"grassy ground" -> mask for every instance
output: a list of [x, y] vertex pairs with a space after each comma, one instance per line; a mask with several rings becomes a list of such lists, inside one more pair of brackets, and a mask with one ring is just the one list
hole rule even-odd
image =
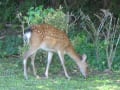
[[24, 80], [23, 74], [23, 70], [16, 64], [23, 62], [18, 60], [20, 59], [0, 59], [0, 90], [120, 90], [120, 72], [113, 72], [112, 74], [100, 73], [99, 74], [97, 73], [93, 75], [91, 74], [87, 80], [86, 80], [78, 73], [71, 75], [71, 80], [67, 80], [63, 74], [62, 75], [56, 74], [55, 75], [51, 74], [49, 78], [50, 79], [40, 78], [42, 79], [37, 79], [31, 75], [29, 73], [29, 78], [28, 80]]

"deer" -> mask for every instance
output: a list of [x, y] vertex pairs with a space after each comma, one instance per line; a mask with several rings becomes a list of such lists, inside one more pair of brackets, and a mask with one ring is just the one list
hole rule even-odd
[[66, 54], [72, 58], [74, 60], [83, 76], [86, 78], [88, 75], [88, 65], [86, 61], [87, 57], [87, 55], [86, 54], [80, 55], [76, 53], [66, 33], [63, 31], [51, 25], [47, 24], [39, 24], [37, 25], [33, 25], [26, 29], [26, 32], [24, 34], [24, 40], [28, 43], [29, 47], [29, 49], [24, 53], [23, 57], [23, 61], [24, 75], [25, 79], [28, 79], [27, 70], [27, 62], [28, 58], [31, 58], [31, 63], [33, 71], [33, 75], [37, 77], [38, 77], [37, 72], [35, 68], [35, 64], [34, 63], [37, 50], [41, 49], [46, 51], [48, 54], [47, 60], [47, 64], [45, 72], [45, 77], [48, 78], [48, 75], [49, 69], [52, 59], [54, 53], [57, 53], [60, 59], [62, 67], [63, 67], [64, 73], [66, 77], [66, 78], [70, 79], [71, 78], [68, 74], [65, 66], [64, 59], [64, 55]]

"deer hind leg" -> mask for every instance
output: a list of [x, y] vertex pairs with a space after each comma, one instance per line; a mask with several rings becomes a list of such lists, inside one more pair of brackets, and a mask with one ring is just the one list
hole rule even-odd
[[36, 52], [38, 48], [31, 48], [24, 54], [23, 61], [24, 71], [24, 75], [25, 79], [28, 79], [27, 72], [27, 61], [30, 56], [35, 53], [36, 53]]
[[37, 73], [34, 62], [35, 60], [36, 52], [32, 55], [31, 56], [31, 63], [33, 71], [34, 76], [36, 76], [36, 78], [40, 78], [39, 77], [37, 74]]
[[70, 77], [67, 72], [64, 62], [64, 53], [63, 53], [59, 51], [58, 53], [62, 66], [64, 70], [65, 75], [69, 80], [70, 78]]
[[52, 61], [53, 53], [52, 52], [48, 52], [48, 58], [47, 65], [45, 73], [46, 78], [48, 78], [48, 73], [51, 61]]

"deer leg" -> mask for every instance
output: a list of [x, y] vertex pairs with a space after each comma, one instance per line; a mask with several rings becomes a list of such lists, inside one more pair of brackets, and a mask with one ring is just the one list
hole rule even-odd
[[50, 64], [52, 60], [53, 53], [52, 52], [48, 52], [48, 58], [47, 65], [45, 73], [45, 75], [48, 79], [48, 73], [50, 65]]
[[31, 54], [31, 63], [33, 71], [34, 76], [36, 76], [36, 78], [39, 78], [38, 74], [37, 76], [37, 71], [36, 71], [34, 62], [35, 60], [36, 53], [35, 52], [32, 56]]
[[36, 53], [37, 49], [38, 48], [32, 48], [30, 49], [25, 53], [23, 59], [24, 57], [23, 61], [24, 71], [24, 75], [25, 79], [28, 79], [27, 72], [27, 61], [30, 56], [35, 53]]
[[67, 72], [64, 62], [64, 54], [62, 52], [58, 52], [59, 57], [63, 68], [64, 70], [65, 75], [69, 80], [70, 78], [70, 77]]

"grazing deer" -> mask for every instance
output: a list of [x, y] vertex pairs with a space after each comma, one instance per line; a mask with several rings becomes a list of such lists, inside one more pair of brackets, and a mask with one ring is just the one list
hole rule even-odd
[[56, 52], [57, 53], [59, 57], [64, 70], [65, 75], [69, 80], [70, 78], [67, 72], [66, 68], [64, 64], [64, 54], [67, 54], [68, 55], [75, 61], [79, 68], [83, 76], [86, 78], [88, 74], [88, 66], [86, 62], [86, 58], [88, 57], [84, 54], [81, 56], [77, 55], [73, 48], [72, 43], [71, 45], [70, 41], [67, 36], [63, 31], [59, 30], [56, 28], [50, 25], [46, 24], [42, 24], [40, 25], [34, 25], [27, 29], [26, 33], [24, 35], [24, 40], [25, 40], [29, 43], [30, 47], [28, 51], [24, 54], [23, 60], [24, 68], [24, 75], [26, 79], [28, 79], [27, 72], [27, 60], [30, 56], [31, 58], [31, 62], [33, 70], [34, 75], [37, 76], [34, 63], [35, 56], [38, 49], [42, 49], [48, 52], [48, 60], [46, 69], [45, 74], [45, 75], [48, 79], [48, 74], [49, 68], [52, 58], [54, 52]]

